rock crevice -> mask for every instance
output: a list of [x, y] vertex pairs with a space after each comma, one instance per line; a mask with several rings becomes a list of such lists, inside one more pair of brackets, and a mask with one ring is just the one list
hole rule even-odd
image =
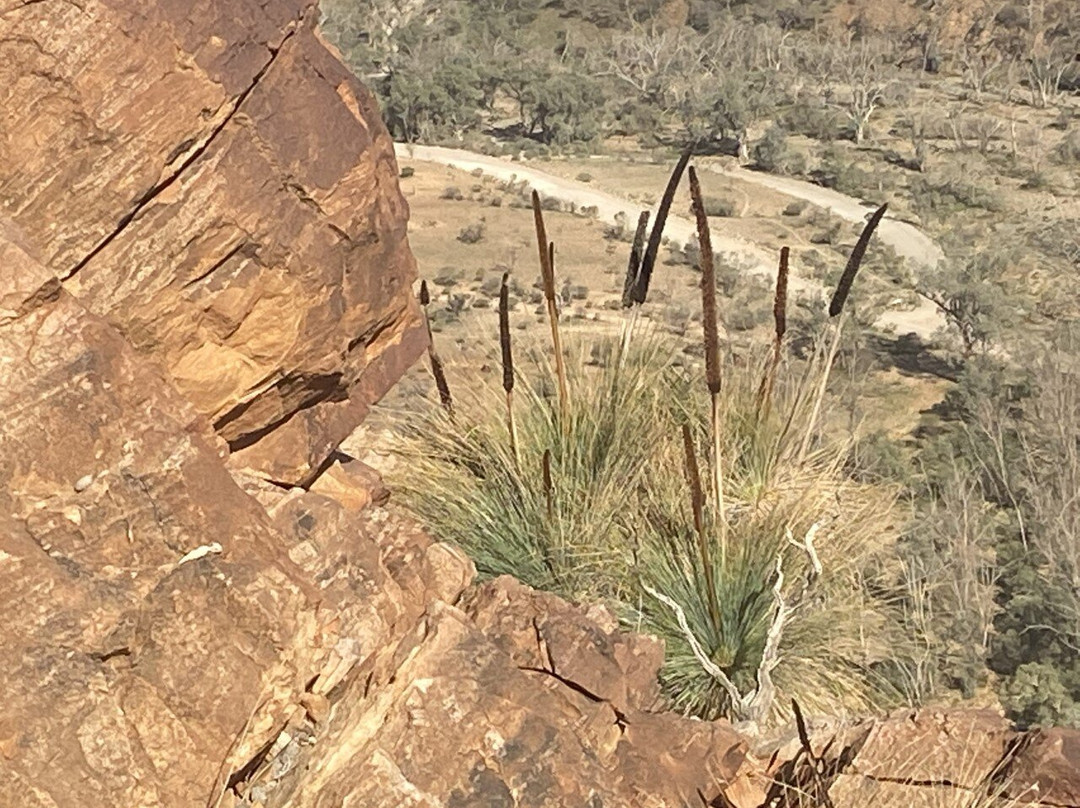
[[[277, 44], [267, 46], [269, 57], [250, 82], [235, 98], [225, 103], [228, 108], [217, 124], [201, 139], [190, 137], [177, 144], [165, 160], [164, 178], [142, 193], [130, 209], [121, 216], [115, 229], [109, 233], [85, 256], [60, 278], [66, 281], [84, 268], [132, 223], [154, 199], [169, 188], [187, 170], [207, 152], [217, 138], [240, 110], [245, 101], [273, 65], [279, 54], [316, 6], [312, 4], [304, 8], [297, 19], [290, 22]], [[187, 283], [185, 287], [203, 279], [239, 251], [239, 247], [228, 253], [201, 277]], [[175, 169], [169, 168], [180, 157], [184, 158]], [[40, 3], [46, 0], [33, 0]]]

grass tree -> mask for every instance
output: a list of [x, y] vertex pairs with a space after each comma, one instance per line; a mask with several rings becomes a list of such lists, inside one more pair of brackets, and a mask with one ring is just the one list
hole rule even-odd
[[[680, 346], [655, 329], [639, 327], [636, 333], [562, 340], [552, 313], [554, 352], [528, 333], [512, 348], [505, 314], [500, 314], [504, 367], [501, 392], [479, 377], [462, 379], [452, 418], [443, 408], [424, 409], [401, 424], [399, 475], [393, 481], [408, 506], [443, 539], [459, 543], [469, 552], [483, 576], [506, 574], [573, 600], [604, 600], [628, 626], [658, 634], [668, 647], [661, 680], [673, 707], [706, 718], [726, 716], [763, 725], [786, 716], [793, 696], [808, 710], [866, 710], [893, 695], [877, 671], [903, 648], [899, 617], [888, 597], [893, 542], [892, 491], [852, 480], [843, 469], [850, 444], [816, 428], [830, 365], [821, 354], [796, 372], [783, 372], [789, 254], [782, 256], [774, 303], [775, 338], [737, 365], [721, 347], [714, 281], [707, 270], [712, 253], [707, 217], [698, 215], [705, 316], [706, 382], [678, 361]], [[536, 205], [537, 237], [545, 286], [554, 285], [553, 248]], [[631, 251], [627, 289], [636, 289], [651, 250], [642, 251], [644, 225]], [[834, 315], [841, 310], [869, 235], [865, 232], [833, 300]], [[702, 213], [700, 186], [690, 171], [695, 213]], [[506, 417], [491, 402], [501, 396], [506, 403]], [[648, 244], [659, 244], [660, 216]]]

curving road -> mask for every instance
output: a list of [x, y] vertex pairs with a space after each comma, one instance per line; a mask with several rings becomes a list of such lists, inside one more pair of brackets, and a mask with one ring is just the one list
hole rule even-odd
[[[619, 214], [626, 214], [631, 222], [636, 220], [637, 203], [572, 180], [554, 176], [528, 165], [458, 149], [399, 143], [394, 147], [398, 158], [430, 162], [469, 171], [479, 170], [501, 181], [525, 181], [539, 193], [579, 207], [595, 207], [600, 220], [613, 223]], [[713, 166], [706, 169], [749, 183], [764, 186], [780, 193], [818, 205], [849, 221], [862, 223], [871, 210], [859, 200], [803, 181], [739, 169], [726, 169]], [[942, 251], [927, 235], [908, 223], [886, 218], [879, 226], [877, 236], [900, 255], [920, 268], [931, 267], [944, 258]], [[912, 333], [927, 341], [945, 323], [941, 313], [933, 304], [920, 298], [920, 304], [912, 310], [887, 312], [877, 321], [880, 326], [894, 328], [897, 334]], [[776, 255], [751, 242], [714, 232], [712, 238], [715, 252], [735, 254], [755, 271], [775, 277]], [[696, 238], [695, 224], [688, 218], [670, 215], [664, 231], [668, 238], [681, 244]], [[794, 291], [823, 291], [818, 283], [809, 279], [792, 277], [790, 284]]]

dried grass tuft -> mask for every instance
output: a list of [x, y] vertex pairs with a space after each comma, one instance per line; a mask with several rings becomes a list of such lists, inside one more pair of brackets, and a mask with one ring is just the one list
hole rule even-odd
[[454, 411], [454, 404], [452, 395], [447, 380], [444, 367], [441, 359], [433, 347], [429, 347], [429, 358], [432, 372], [441, 405], [448, 414], [452, 415]]
[[703, 332], [706, 366], [706, 386], [712, 396], [720, 393], [722, 384], [718, 327], [718, 315], [716, 291], [716, 277], [709, 222], [705, 211], [701, 187], [694, 167], [689, 167], [689, 176], [693, 211], [695, 216], [700, 250]]

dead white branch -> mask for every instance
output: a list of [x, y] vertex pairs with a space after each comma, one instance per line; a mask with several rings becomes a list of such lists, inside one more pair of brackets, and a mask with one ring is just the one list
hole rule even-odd
[[820, 524], [815, 522], [808, 530], [801, 542], [795, 540], [792, 532], [790, 528], [786, 528], [786, 536], [788, 543], [805, 551], [810, 561], [813, 572], [812, 580], [820, 576], [823, 571], [823, 567], [816, 549], [814, 542], [817, 534], [820, 529]]
[[783, 594], [784, 579], [782, 554], [777, 553], [773, 594], [775, 604], [773, 618], [768, 631], [766, 641], [757, 673], [757, 688], [748, 702], [747, 717], [755, 723], [762, 721], [767, 715], [775, 698], [775, 686], [771, 677], [771, 673], [779, 663], [779, 650], [784, 628], [792, 610], [785, 601]]
[[724, 671], [709, 658], [690, 628], [683, 608], [673, 599], [645, 584], [645, 591], [665, 605], [675, 614], [679, 626], [691, 648], [695, 657], [707, 673], [719, 682], [731, 700], [737, 712], [741, 713], [744, 703], [744, 698]]

